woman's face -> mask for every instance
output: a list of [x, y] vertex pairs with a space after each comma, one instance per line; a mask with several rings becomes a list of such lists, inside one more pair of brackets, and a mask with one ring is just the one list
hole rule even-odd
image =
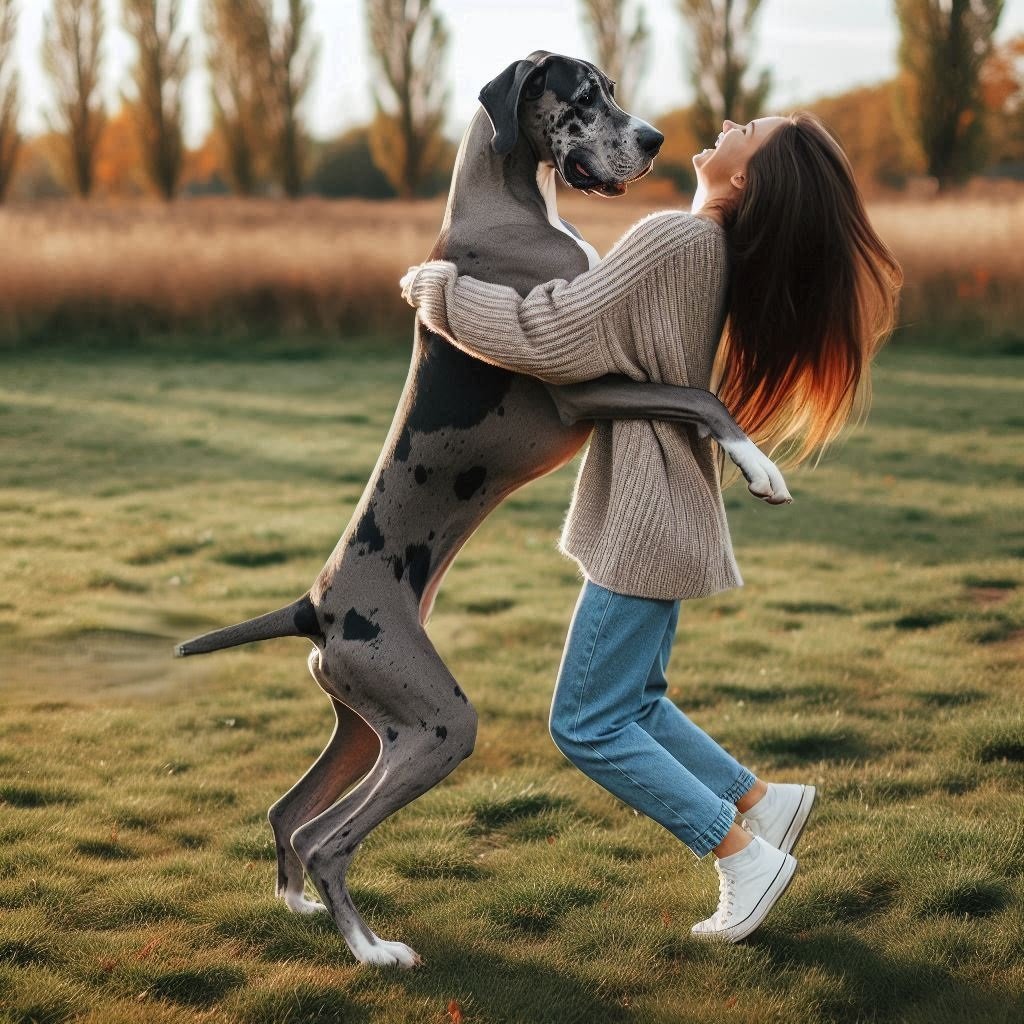
[[714, 148], [703, 150], [692, 158], [699, 187], [705, 193], [723, 192], [729, 186], [740, 190], [745, 186], [747, 165], [751, 157], [772, 133], [782, 125], [788, 123], [788, 117], [769, 116], [752, 120], [745, 125], [740, 125], [728, 120], [723, 121], [723, 129]]

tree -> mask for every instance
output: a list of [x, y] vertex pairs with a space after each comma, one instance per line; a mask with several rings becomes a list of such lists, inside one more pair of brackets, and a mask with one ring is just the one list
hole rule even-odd
[[367, 16], [372, 59], [379, 73], [379, 81], [372, 86], [376, 114], [371, 131], [371, 149], [374, 161], [402, 197], [410, 197], [418, 193], [444, 154], [443, 124], [448, 92], [440, 71], [447, 51], [449, 36], [441, 16], [433, 10], [432, 0], [367, 0]]
[[208, 0], [205, 19], [209, 48], [208, 62], [215, 127], [223, 150], [225, 167], [234, 190], [241, 195], [251, 195], [255, 189], [261, 169], [261, 156], [267, 152], [267, 102], [271, 70], [271, 44], [266, 0]]
[[272, 123], [275, 172], [286, 195], [293, 198], [301, 192], [303, 181], [303, 152], [306, 140], [298, 114], [298, 108], [308, 90], [319, 54], [319, 44], [309, 39], [308, 27], [310, 8], [307, 0], [289, 0], [287, 17], [280, 23], [270, 26], [271, 40], [272, 94], [269, 100], [270, 118]]
[[11, 181], [21, 142], [17, 124], [20, 109], [19, 94], [19, 79], [15, 64], [14, 46], [17, 26], [17, 9], [13, 0], [0, 0], [0, 203], [4, 200]]
[[123, 0], [123, 17], [126, 30], [136, 43], [138, 54], [132, 74], [136, 96], [127, 102], [135, 116], [135, 124], [146, 174], [151, 184], [164, 199], [171, 200], [177, 191], [183, 164], [183, 112], [182, 97], [183, 83], [189, 69], [188, 40], [179, 35], [180, 0]]
[[1024, 171], [1024, 34], [1018, 34], [994, 50], [981, 72], [981, 89], [987, 124], [988, 157], [995, 166], [1016, 168], [1018, 175]]
[[984, 122], [982, 115], [981, 71], [992, 49], [992, 39], [1003, 8], [1003, 0], [895, 0], [896, 11], [901, 30], [900, 61], [911, 87], [905, 97], [925, 159], [927, 173], [937, 179], [941, 191], [963, 181], [983, 162]]
[[626, 0], [582, 0], [584, 22], [598, 56], [597, 63], [616, 84], [615, 90], [617, 102], [623, 107], [632, 97], [632, 91], [638, 85], [646, 64], [650, 41], [644, 8], [639, 6], [632, 28], [628, 27], [626, 20]]
[[52, 81], [55, 94], [55, 107], [50, 126], [64, 138], [64, 171], [76, 193], [85, 198], [92, 191], [96, 153], [102, 132], [105, 116], [100, 90], [104, 20], [102, 0], [54, 0], [51, 12], [44, 20], [43, 45], [43, 64]]
[[742, 124], [760, 115], [771, 88], [771, 74], [764, 69], [751, 82], [750, 66], [755, 24], [762, 0], [678, 0], [679, 11], [693, 38], [691, 57], [691, 77], [696, 93], [693, 111], [695, 133], [700, 140], [711, 140], [719, 134], [723, 120], [729, 119]]
[[126, 102], [121, 108], [113, 112], [106, 118], [97, 150], [94, 175], [94, 193], [101, 196], [140, 196], [146, 193], [148, 178], [143, 143], [138, 134], [137, 127], [139, 114]]
[[902, 187], [909, 176], [921, 174], [923, 167], [919, 151], [900, 113], [897, 98], [900, 83], [894, 78], [874, 85], [858, 87], [839, 94], [820, 98], [804, 105], [823, 119], [840, 140], [861, 185], [868, 190], [873, 186]]
[[373, 162], [370, 147], [370, 128], [362, 125], [351, 128], [338, 138], [325, 145], [311, 173], [309, 187], [314, 193], [331, 198], [338, 198], [354, 196], [375, 199], [393, 198], [396, 193], [390, 182]]

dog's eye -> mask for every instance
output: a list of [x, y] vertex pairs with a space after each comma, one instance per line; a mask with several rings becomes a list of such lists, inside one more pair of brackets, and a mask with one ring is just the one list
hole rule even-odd
[[594, 90], [591, 85], [583, 94], [578, 97], [577, 103], [584, 105], [588, 105], [594, 101]]

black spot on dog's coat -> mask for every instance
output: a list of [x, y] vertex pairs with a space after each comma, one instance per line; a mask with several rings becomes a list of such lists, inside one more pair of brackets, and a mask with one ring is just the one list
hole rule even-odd
[[392, 743], [398, 736], [398, 732], [389, 726], [386, 731], [387, 739]]
[[415, 472], [414, 474], [416, 482], [421, 485], [425, 483], [428, 475], [425, 467], [421, 463], [415, 467]]
[[446, 739], [447, 733], [447, 729], [442, 726], [438, 726], [435, 730], [437, 737], [442, 740], [442, 741]]
[[513, 374], [467, 355], [444, 339], [420, 325], [419, 336], [421, 343], [415, 377], [415, 396], [407, 423], [411, 431], [431, 433], [450, 428], [465, 429], [479, 425], [504, 399], [511, 385]]
[[410, 585], [417, 597], [421, 597], [429, 575], [431, 552], [429, 547], [422, 545], [407, 545], [405, 552], [405, 563]]
[[301, 600], [293, 616], [294, 625], [301, 635], [324, 640], [316, 612], [308, 593]]
[[482, 485], [486, 477], [486, 468], [482, 466], [475, 466], [457, 475], [453, 489], [460, 500], [469, 500]]
[[459, 686], [456, 684], [454, 687], [454, 694], [468, 704], [468, 700], [466, 696]]
[[351, 543], [365, 544], [369, 551], [374, 552], [383, 549], [385, 543], [385, 539], [376, 522], [373, 506], [366, 510], [359, 522]]
[[359, 614], [354, 608], [350, 608], [343, 621], [342, 630], [343, 638], [347, 640], [356, 640], [366, 642], [374, 639], [381, 633], [381, 627], [367, 618]]

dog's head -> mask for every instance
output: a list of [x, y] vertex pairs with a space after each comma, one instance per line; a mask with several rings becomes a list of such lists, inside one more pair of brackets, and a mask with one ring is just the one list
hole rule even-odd
[[494, 127], [493, 150], [500, 155], [509, 153], [523, 134], [530, 144], [539, 162], [553, 164], [568, 185], [583, 192], [612, 196], [624, 195], [627, 184], [648, 173], [665, 137], [650, 124], [622, 110], [614, 100], [614, 85], [601, 70], [585, 61], [538, 50], [525, 59], [513, 63], [483, 88], [479, 97]]

